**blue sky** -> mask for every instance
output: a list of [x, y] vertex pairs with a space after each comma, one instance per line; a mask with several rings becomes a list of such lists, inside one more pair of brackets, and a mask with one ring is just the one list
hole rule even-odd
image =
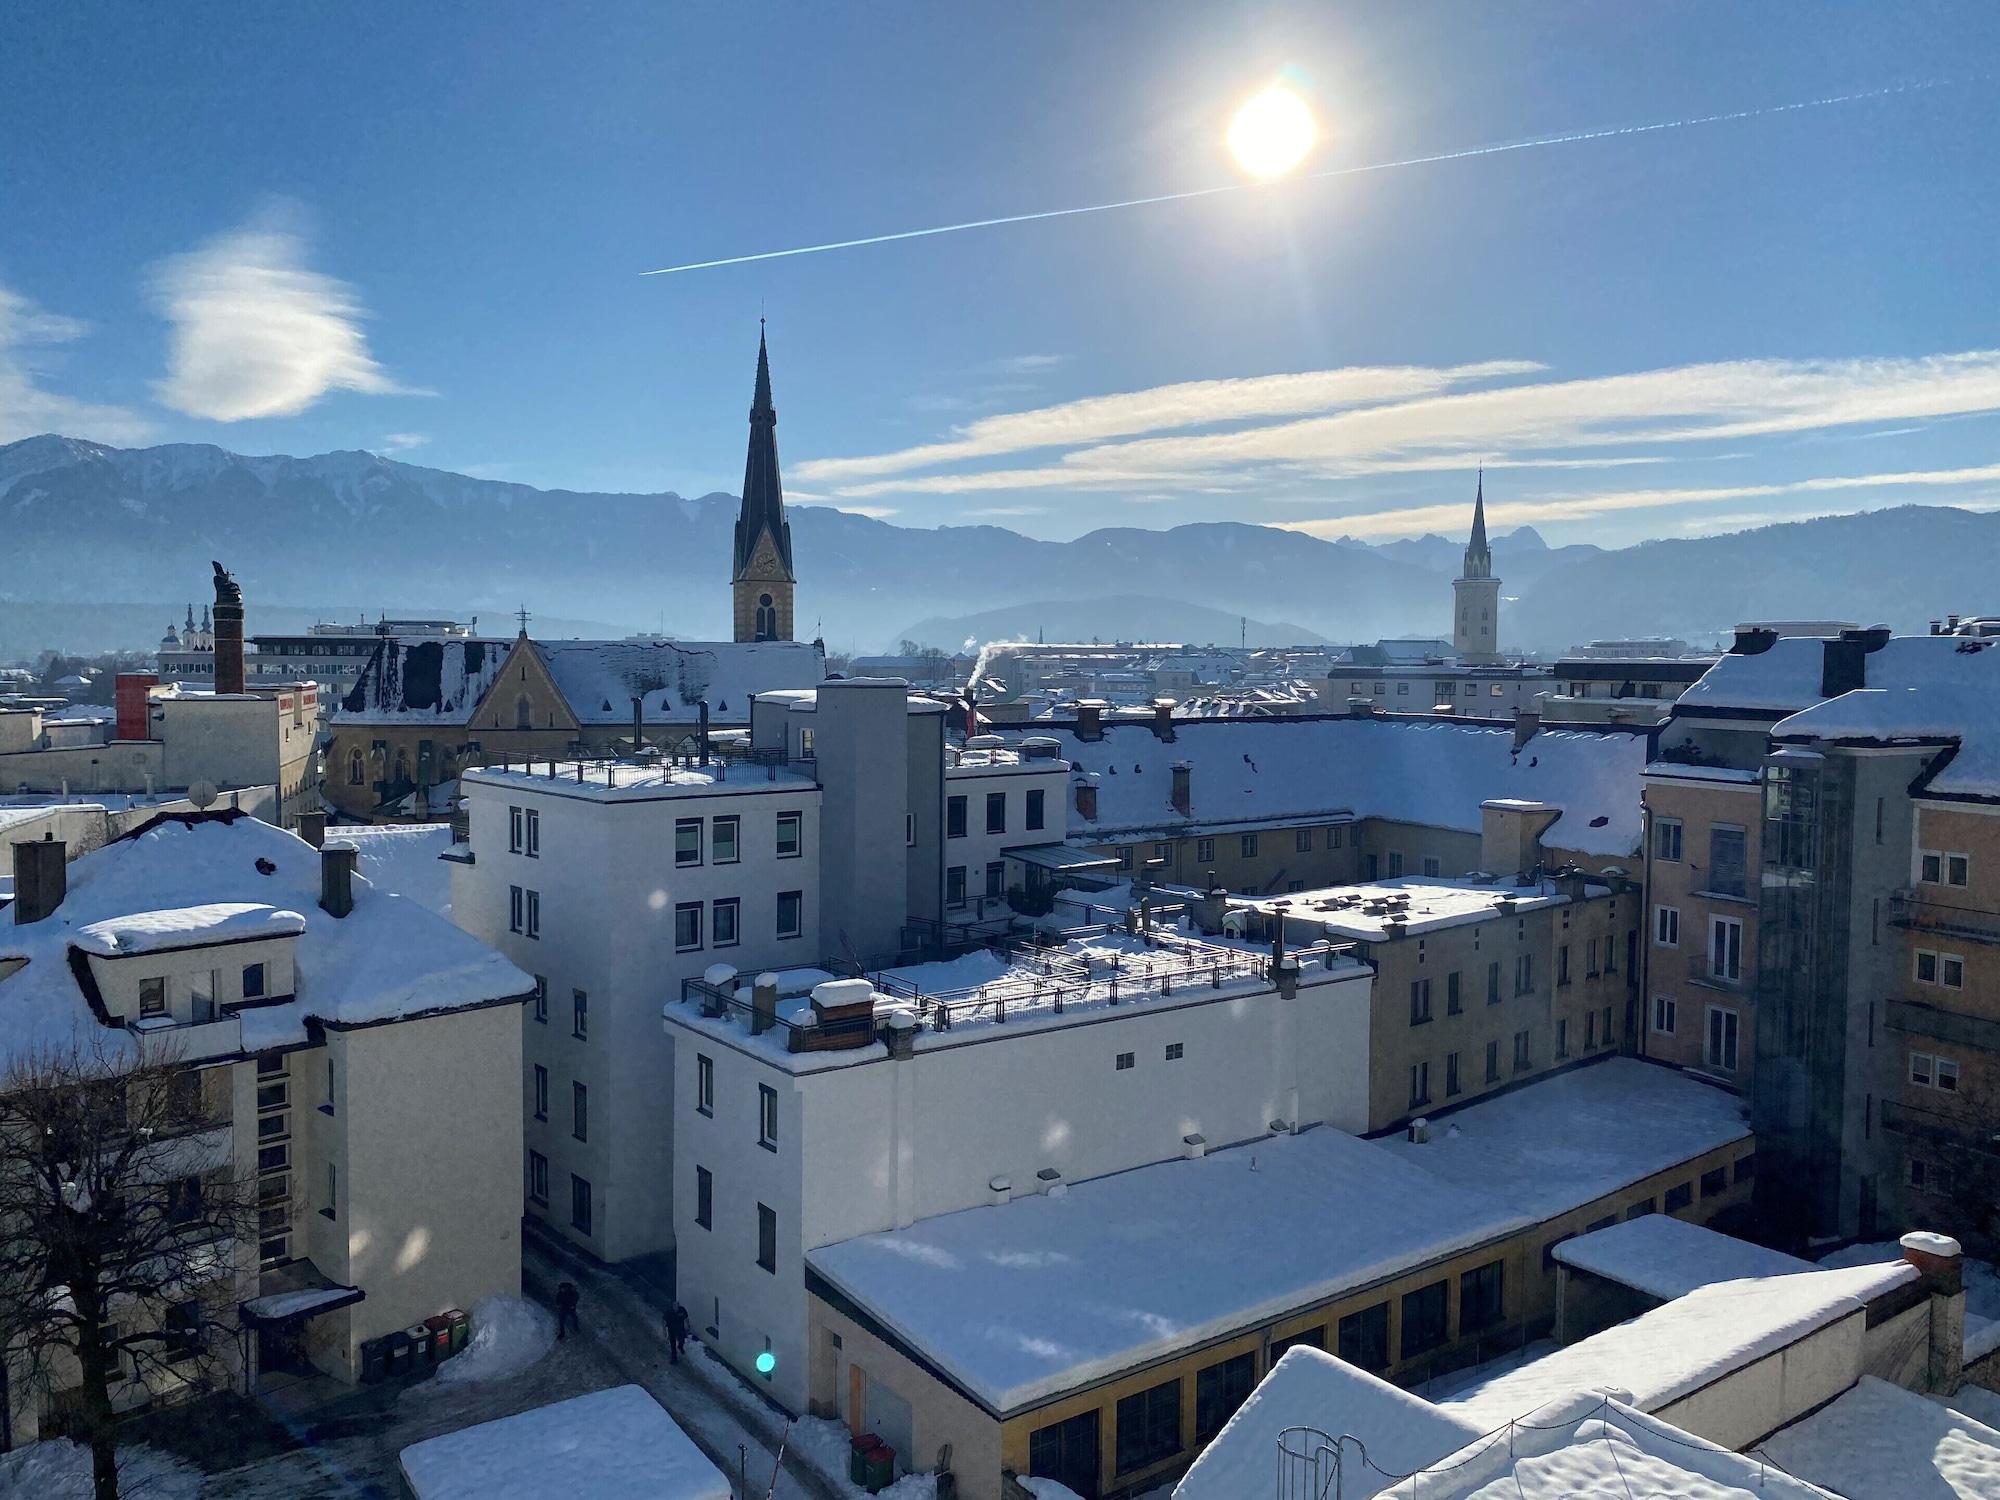
[[[1226, 517], [1374, 537], [1459, 527], [1477, 462], [1499, 526], [1530, 521], [1553, 540], [1628, 541], [1906, 501], [2000, 506], [2000, 193], [2000, 7], [1923, 4], [1444, 5], [534, 6], [9, 6], [0, 28], [0, 441], [48, 429], [115, 442], [207, 441], [254, 453], [369, 448], [430, 465], [545, 486], [701, 492], [739, 482], [759, 309], [768, 312], [787, 485], [799, 503], [835, 503], [918, 525], [994, 522], [1044, 536]], [[639, 273], [675, 263], [1239, 181], [1221, 141], [1233, 109], [1282, 71], [1311, 102], [1326, 135], [1299, 175], [1257, 191], [666, 277]], [[1309, 173], [1536, 137], [1918, 85], [1885, 98], [1343, 177]]]

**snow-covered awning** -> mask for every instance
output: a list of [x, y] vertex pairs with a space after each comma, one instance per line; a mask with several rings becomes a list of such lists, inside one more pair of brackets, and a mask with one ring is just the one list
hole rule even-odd
[[1118, 865], [1115, 858], [1062, 844], [1049, 844], [1004, 850], [1004, 858], [1054, 873], [1077, 873], [1115, 869]]
[[276, 1284], [273, 1290], [239, 1304], [239, 1320], [246, 1329], [275, 1326], [346, 1307], [364, 1300], [365, 1293], [358, 1287], [336, 1283], [319, 1271], [310, 1260], [299, 1260], [266, 1275], [265, 1284]]

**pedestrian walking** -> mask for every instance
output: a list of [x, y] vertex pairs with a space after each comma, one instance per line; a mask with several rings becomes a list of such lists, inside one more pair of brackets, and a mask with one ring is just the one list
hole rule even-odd
[[567, 1332], [573, 1326], [580, 1328], [578, 1317], [579, 1290], [573, 1282], [565, 1280], [559, 1285], [556, 1295], [556, 1305], [558, 1316], [558, 1341], [565, 1341]]
[[678, 1364], [686, 1342], [690, 1325], [690, 1318], [684, 1306], [676, 1303], [667, 1314], [666, 1323], [670, 1346], [670, 1359], [673, 1364]]

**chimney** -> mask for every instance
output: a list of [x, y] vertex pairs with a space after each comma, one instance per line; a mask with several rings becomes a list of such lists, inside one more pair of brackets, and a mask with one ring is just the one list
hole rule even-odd
[[1919, 1271], [1929, 1296], [1929, 1326], [1928, 1357], [1923, 1389], [1931, 1394], [1950, 1395], [1961, 1384], [1964, 1364], [1965, 1308], [1962, 1249], [1958, 1241], [1942, 1234], [1918, 1231], [1902, 1235], [1900, 1242], [1904, 1260]]
[[1408, 1126], [1407, 1137], [1409, 1142], [1419, 1144], [1428, 1143], [1430, 1138], [1429, 1123], [1428, 1118], [1420, 1117], [1411, 1121]]
[[912, 1009], [900, 1006], [888, 1013], [884, 1026], [884, 1037], [891, 1059], [905, 1060], [914, 1057], [914, 1043], [919, 1028], [917, 1016]]
[[214, 691], [218, 694], [241, 694], [244, 690], [244, 609], [240, 587], [219, 563], [213, 563], [215, 602], [213, 608], [214, 642]]
[[1076, 722], [1075, 733], [1078, 740], [1089, 742], [1101, 740], [1103, 736], [1102, 715], [1106, 705], [1102, 699], [1079, 699], [1076, 704]]
[[705, 697], [699, 701], [699, 721], [698, 736], [700, 763], [706, 765], [710, 758], [710, 709]]
[[775, 973], [764, 972], [757, 975], [753, 985], [752, 1002], [752, 1035], [759, 1035], [776, 1025], [776, 1014], [778, 995], [778, 980]]
[[1199, 1159], [1207, 1155], [1207, 1143], [1204, 1135], [1200, 1133], [1194, 1133], [1183, 1136], [1183, 1157], [1187, 1159]]
[[343, 918], [354, 909], [353, 880], [359, 851], [353, 844], [343, 841], [322, 844], [320, 849], [322, 880], [320, 906], [334, 918]]
[[1368, 718], [1373, 716], [1375, 712], [1374, 700], [1370, 697], [1354, 696], [1347, 699], [1347, 713], [1350, 718]]
[[1011, 1177], [1001, 1174], [989, 1179], [990, 1202], [995, 1205], [1003, 1205], [1011, 1201], [1012, 1190]]
[[1076, 812], [1079, 819], [1085, 822], [1094, 822], [1098, 815], [1098, 789], [1096, 773], [1087, 773], [1078, 778], [1074, 784]]
[[632, 711], [632, 753], [635, 759], [643, 752], [643, 721], [642, 710], [643, 700], [640, 695], [634, 695], [630, 698]]
[[155, 673], [121, 672], [115, 677], [115, 705], [116, 717], [114, 738], [121, 741], [139, 741], [151, 738], [149, 706], [149, 690], [160, 681]]
[[1186, 761], [1177, 761], [1171, 768], [1171, 784], [1170, 801], [1174, 809], [1184, 816], [1191, 816], [1191, 764]]
[[1499, 876], [1519, 875], [1531, 870], [1541, 861], [1540, 846], [1543, 835], [1562, 815], [1562, 809], [1548, 803], [1516, 799], [1492, 799], [1481, 804], [1482, 819], [1480, 867]]
[[1156, 697], [1152, 703], [1152, 731], [1159, 740], [1170, 743], [1174, 741], [1173, 713], [1178, 701], [1171, 697]]
[[1513, 749], [1517, 752], [1526, 746], [1540, 728], [1540, 713], [1538, 707], [1516, 707], [1513, 734]]
[[1740, 623], [1735, 629], [1733, 642], [1728, 654], [1747, 656], [1761, 654], [1771, 649], [1778, 639], [1777, 631], [1766, 627]]
[[42, 840], [20, 842], [13, 845], [14, 895], [14, 921], [18, 926], [41, 920], [56, 911], [66, 895], [66, 843], [46, 835]]
[[299, 813], [297, 830], [298, 836], [305, 842], [315, 848], [320, 848], [324, 845], [326, 826], [326, 814], [322, 811], [312, 811]]

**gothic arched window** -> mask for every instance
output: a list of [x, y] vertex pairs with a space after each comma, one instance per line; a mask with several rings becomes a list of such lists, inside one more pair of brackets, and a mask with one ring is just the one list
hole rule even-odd
[[359, 747], [351, 748], [348, 760], [348, 781], [350, 785], [359, 786], [365, 784], [365, 770], [363, 753]]
[[777, 636], [777, 614], [772, 595], [767, 592], [759, 595], [755, 616], [755, 639], [762, 641], [767, 640], [775, 640]]
[[524, 730], [532, 728], [532, 706], [529, 697], [523, 693], [517, 700], [515, 707], [515, 728]]

